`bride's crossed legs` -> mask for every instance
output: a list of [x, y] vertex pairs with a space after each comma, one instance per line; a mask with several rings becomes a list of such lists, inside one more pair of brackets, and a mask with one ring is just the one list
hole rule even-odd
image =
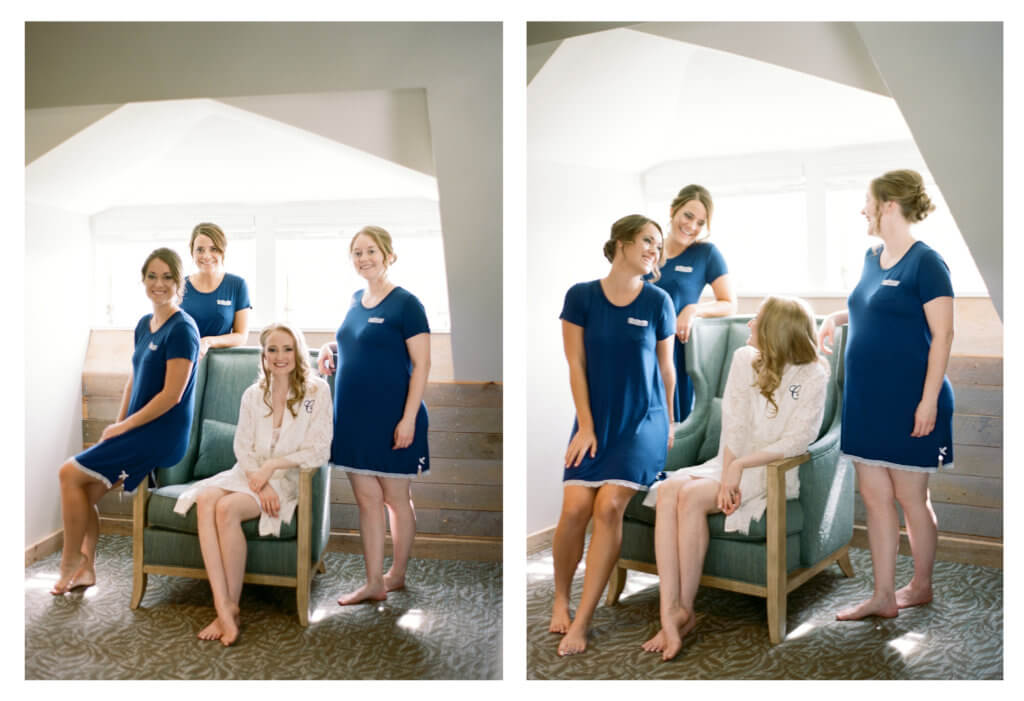
[[661, 630], [641, 647], [648, 652], [661, 652], [664, 661], [676, 657], [682, 646], [682, 638], [691, 631], [695, 624], [694, 603], [709, 542], [708, 514], [719, 512], [717, 501], [720, 483], [706, 478], [689, 478], [666, 481], [658, 487], [656, 507], [655, 538], [655, 552], [659, 577]]
[[247, 542], [241, 527], [243, 521], [258, 517], [261, 512], [259, 503], [247, 493], [229, 491], [214, 487], [210, 487], [199, 493], [197, 501], [198, 532], [201, 550], [213, 595], [217, 618], [199, 633], [198, 637], [205, 640], [220, 640], [226, 646], [232, 644], [237, 638], [239, 631], [239, 603], [247, 554]]

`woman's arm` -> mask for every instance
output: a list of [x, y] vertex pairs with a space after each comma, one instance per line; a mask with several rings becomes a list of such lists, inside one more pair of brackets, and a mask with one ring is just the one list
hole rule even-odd
[[952, 297], [936, 297], [923, 305], [926, 318], [932, 336], [932, 340], [928, 356], [927, 369], [920, 402], [915, 412], [912, 437], [921, 437], [929, 435], [934, 428], [937, 415], [937, 404], [947, 367], [954, 335], [954, 314]]
[[162, 389], [146, 404], [134, 413], [117, 422], [109, 425], [103, 432], [101, 440], [109, 438], [146, 424], [161, 416], [179, 403], [187, 385], [193, 364], [191, 360], [184, 358], [172, 358], [167, 360], [164, 384]]
[[589, 401], [589, 388], [586, 373], [586, 360], [582, 327], [563, 319], [562, 323], [564, 351], [569, 365], [571, 391], [576, 411], [578, 430], [571, 440], [565, 456], [565, 467], [577, 467], [589, 450], [590, 457], [596, 457], [597, 443], [593, 419]]
[[333, 358], [333, 354], [337, 351], [337, 341], [332, 341], [322, 345], [318, 354], [318, 369], [321, 375], [329, 375], [333, 374], [335, 370]]
[[818, 345], [819, 351], [828, 354], [832, 354], [835, 340], [834, 336], [836, 328], [848, 323], [848, 310], [844, 309], [833, 313], [827, 316], [824, 320], [818, 332]]
[[671, 425], [674, 421], [674, 398], [676, 378], [675, 374], [673, 337], [669, 336], [657, 342], [657, 357], [664, 385], [669, 425], [668, 446], [670, 450], [674, 440], [674, 432]]
[[235, 311], [232, 332], [224, 335], [203, 337], [200, 342], [200, 353], [202, 357], [210, 348], [222, 348], [239, 346], [245, 344], [248, 338], [248, 316], [250, 310], [248, 308]]
[[406, 344], [412, 366], [408, 392], [402, 418], [395, 427], [393, 437], [394, 441], [393, 449], [403, 449], [411, 445], [415, 434], [415, 423], [425, 390], [430, 368], [430, 333], [423, 332], [406, 339]]
[[727, 273], [721, 275], [712, 282], [711, 287], [715, 297], [715, 301], [699, 302], [685, 306], [679, 313], [677, 317], [677, 335], [683, 343], [688, 341], [694, 319], [699, 317], [710, 318], [729, 316], [735, 314], [738, 306], [729, 275]]
[[115, 422], [123, 421], [127, 413], [130, 402], [130, 398], [133, 386], [133, 370], [129, 370], [129, 376], [123, 391], [122, 400]]

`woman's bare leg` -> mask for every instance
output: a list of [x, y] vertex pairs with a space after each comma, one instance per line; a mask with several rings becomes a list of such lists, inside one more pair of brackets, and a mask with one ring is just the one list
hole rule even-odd
[[[677, 655], [682, 646], [682, 639], [695, 627], [694, 603], [703, 569], [703, 565], [709, 543], [708, 514], [718, 512], [716, 500], [719, 487], [718, 481], [703, 478], [687, 480], [677, 492], [676, 518], [677, 548], [676, 557], [678, 578], [675, 590], [676, 598], [662, 598], [660, 605], [662, 629], [644, 648], [650, 651], [661, 651], [663, 660], [669, 660]], [[662, 576], [662, 587], [667, 584]]]
[[636, 490], [620, 485], [607, 483], [598, 488], [593, 510], [594, 528], [586, 558], [586, 565], [583, 590], [576, 615], [558, 648], [559, 655], [581, 654], [586, 648], [586, 639], [591, 619], [620, 552], [624, 510]]
[[565, 634], [571, 625], [570, 598], [572, 580], [583, 554], [586, 528], [592, 514], [597, 489], [576, 485], [564, 486], [562, 511], [555, 532], [552, 546], [555, 592], [549, 632]]
[[[679, 526], [677, 519], [678, 495], [685, 482], [677, 479], [664, 482], [656, 489], [656, 516], [654, 534], [655, 552], [659, 581], [659, 602], [662, 612], [668, 607], [679, 607], [679, 547], [678, 542]], [[664, 650], [664, 633], [660, 629], [657, 634], [642, 645], [642, 649], [651, 652]]]
[[840, 611], [837, 615], [838, 620], [858, 620], [869, 616], [894, 617], [899, 614], [894, 588], [895, 568], [899, 539], [899, 522], [895, 505], [893, 483], [888, 468], [855, 462], [860, 492], [866, 508], [869, 547], [872, 558], [874, 581], [874, 592], [870, 599], [856, 606]]
[[83, 538], [81, 551], [84, 556], [82, 563], [73, 576], [69, 589], [84, 588], [94, 585], [96, 581], [95, 568], [95, 556], [99, 532], [98, 502], [109, 490], [103, 482], [96, 481], [85, 488], [91, 505], [87, 513], [87, 520]]
[[380, 481], [383, 493], [383, 500], [387, 507], [393, 547], [393, 559], [391, 567], [383, 576], [386, 591], [393, 591], [404, 587], [406, 570], [416, 532], [416, 517], [411, 494], [411, 480], [403, 478], [382, 478]]
[[241, 527], [242, 522], [259, 516], [261, 512], [259, 503], [247, 493], [235, 492], [229, 493], [217, 500], [215, 510], [216, 525], [225, 587], [225, 596], [218, 602], [215, 595], [215, 603], [222, 633], [220, 640], [224, 646], [231, 645], [237, 638], [239, 631], [239, 604], [247, 554], [247, 541]]
[[[197, 529], [201, 552], [216, 607], [218, 601], [223, 601], [229, 598], [216, 521], [216, 508], [218, 500], [227, 495], [228, 491], [214, 487], [209, 487], [200, 492], [196, 500], [197, 518]], [[220, 639], [223, 633], [218, 614], [212, 622], [198, 633], [199, 639], [210, 640]]]
[[108, 489], [104, 483], [80, 470], [70, 458], [60, 468], [58, 473], [61, 493], [62, 518], [64, 527], [63, 546], [59, 578], [50, 592], [54, 594], [65, 594], [71, 587], [75, 575], [82, 567], [87, 557], [82, 551], [86, 533], [90, 526], [89, 519], [93, 504], [89, 499], [98, 492], [97, 483], [102, 489], [104, 494]]
[[905, 608], [927, 603], [932, 600], [932, 576], [937, 546], [937, 520], [931, 505], [928, 484], [929, 473], [903, 470], [889, 470], [896, 498], [902, 507], [912, 554], [914, 570], [910, 583], [895, 592], [898, 608]]
[[378, 601], [386, 599], [386, 589], [382, 574], [385, 533], [385, 509], [381, 482], [377, 476], [349, 472], [348, 477], [352, 486], [359, 510], [360, 535], [366, 572], [366, 583], [354, 592], [344, 595], [337, 600], [340, 605], [349, 605], [368, 600]]

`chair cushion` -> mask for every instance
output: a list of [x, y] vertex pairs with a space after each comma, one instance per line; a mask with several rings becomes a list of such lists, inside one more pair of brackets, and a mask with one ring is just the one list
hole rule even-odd
[[203, 419], [198, 456], [192, 472], [196, 480], [212, 476], [232, 467], [236, 461], [233, 449], [233, 442], [236, 429], [236, 425], [211, 419]]
[[[748, 535], [737, 532], [726, 532], [724, 528], [725, 514], [718, 513], [708, 516], [709, 531], [711, 539], [717, 539], [741, 541], [764, 541], [766, 537], [766, 519], [764, 514], [758, 519], [751, 522]], [[655, 520], [655, 510], [642, 505], [643, 494], [638, 494], [628, 503], [625, 515], [626, 519], [645, 523], [651, 527], [650, 535], [653, 539], [653, 528]], [[786, 535], [798, 534], [803, 530], [804, 518], [803, 508], [798, 498], [786, 501]]]
[[[182, 533], [197, 534], [197, 509], [194, 505], [184, 517], [173, 510], [177, 499], [192, 484], [167, 485], [151, 491], [147, 507], [148, 527], [165, 529]], [[242, 523], [242, 528], [247, 540], [261, 539], [268, 540], [287, 540], [296, 538], [297, 528], [297, 518], [293, 516], [291, 522], [282, 524], [280, 537], [258, 535], [258, 518], [250, 519]]]

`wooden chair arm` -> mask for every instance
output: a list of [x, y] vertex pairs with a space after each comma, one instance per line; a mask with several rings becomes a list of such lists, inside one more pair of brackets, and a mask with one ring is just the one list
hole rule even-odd
[[768, 486], [769, 490], [775, 481], [773, 478], [779, 475], [784, 475], [784, 473], [810, 460], [811, 456], [809, 452], [806, 452], [801, 455], [789, 458], [785, 458], [768, 463], [766, 466], [768, 474]]

